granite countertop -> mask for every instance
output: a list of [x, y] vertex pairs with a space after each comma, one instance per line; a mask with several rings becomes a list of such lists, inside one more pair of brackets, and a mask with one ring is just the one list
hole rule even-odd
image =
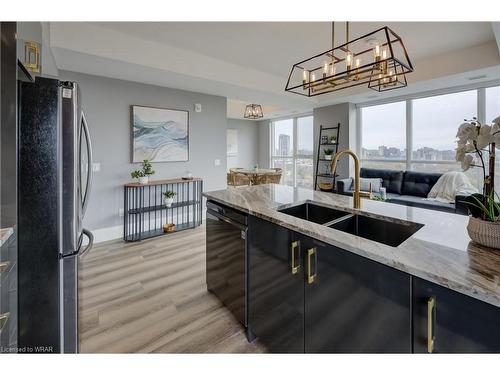
[[460, 215], [411, 207], [372, 200], [362, 199], [360, 213], [373, 217], [381, 216], [388, 218], [419, 223], [425, 225], [398, 247], [392, 247], [288, 215], [277, 211], [277, 209], [310, 201], [351, 212], [357, 211], [352, 208], [352, 197], [281, 185], [270, 184], [208, 192], [202, 194], [207, 198], [264, 219], [386, 265], [494, 305], [500, 307], [500, 250], [489, 249], [472, 243], [466, 231], [468, 217]]
[[13, 233], [13, 228], [3, 228], [1, 229], [0, 230], [0, 246], [7, 242], [7, 241]]

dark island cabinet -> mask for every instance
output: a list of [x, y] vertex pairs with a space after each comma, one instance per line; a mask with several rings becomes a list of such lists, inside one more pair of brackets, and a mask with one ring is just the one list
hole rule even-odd
[[409, 275], [266, 221], [250, 216], [249, 222], [249, 329], [272, 353], [356, 353], [411, 352], [411, 280]]
[[477, 353], [500, 352], [500, 309], [492, 305], [421, 279], [413, 277], [413, 309], [414, 337], [414, 352], [427, 353]]
[[338, 248], [304, 236], [300, 240], [304, 255], [305, 287], [305, 352], [310, 353], [411, 353], [411, 279], [409, 275], [386, 266]]
[[248, 241], [249, 261], [249, 329], [272, 353], [304, 353], [304, 287], [302, 269], [300, 262], [300, 244], [294, 240], [294, 232], [275, 224], [250, 216], [249, 221]]

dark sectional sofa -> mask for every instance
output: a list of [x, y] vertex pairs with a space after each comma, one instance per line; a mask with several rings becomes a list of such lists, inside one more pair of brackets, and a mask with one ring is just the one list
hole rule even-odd
[[[387, 196], [387, 202], [441, 211], [467, 215], [468, 211], [467, 206], [464, 202], [466, 196], [457, 195], [454, 203], [444, 203], [425, 199], [432, 188], [442, 174], [438, 173], [432, 173], [365, 168], [360, 168], [360, 176], [363, 178], [382, 178], [382, 186], [386, 188]], [[352, 195], [353, 191], [353, 178], [337, 180], [337, 193], [345, 195]]]

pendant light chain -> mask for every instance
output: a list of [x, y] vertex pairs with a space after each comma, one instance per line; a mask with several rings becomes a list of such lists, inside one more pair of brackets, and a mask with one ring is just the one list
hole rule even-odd
[[346, 45], [348, 51], [349, 49], [349, 21], [346, 21]]

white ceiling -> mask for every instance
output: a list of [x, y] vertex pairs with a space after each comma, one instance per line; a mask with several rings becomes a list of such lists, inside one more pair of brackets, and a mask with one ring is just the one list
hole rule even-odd
[[[139, 38], [194, 51], [198, 53], [286, 78], [293, 64], [315, 54], [331, 49], [331, 23], [323, 22], [168, 22], [146, 23], [142, 22], [102, 22], [95, 25], [115, 30]], [[405, 45], [415, 60], [483, 43], [495, 39], [490, 22], [356, 22], [350, 24], [350, 39], [361, 36], [386, 25], [395, 31], [403, 38]], [[345, 22], [336, 22], [336, 45], [345, 40]]]
[[[383, 98], [390, 95], [399, 95], [418, 90], [433, 89], [443, 85], [465, 85], [470, 71], [476, 75], [488, 71], [484, 80], [500, 79], [500, 55], [492, 24], [488, 22], [352, 22], [350, 33], [352, 38], [363, 35], [386, 24], [402, 37], [416, 70], [408, 77], [410, 83], [408, 88], [384, 94], [379, 94], [362, 87], [312, 98], [305, 98], [283, 91], [292, 64], [310, 56], [328, 49], [331, 44], [331, 24], [326, 22], [165, 22], [159, 23], [129, 22], [102, 22], [98, 23], [50, 23], [51, 45], [58, 68], [224, 96], [228, 97], [228, 117], [241, 118], [244, 103], [255, 102], [264, 105], [266, 117], [279, 116], [295, 112], [308, 111], [314, 107], [349, 100], [356, 102]], [[345, 22], [336, 24], [336, 45], [345, 39]]]

